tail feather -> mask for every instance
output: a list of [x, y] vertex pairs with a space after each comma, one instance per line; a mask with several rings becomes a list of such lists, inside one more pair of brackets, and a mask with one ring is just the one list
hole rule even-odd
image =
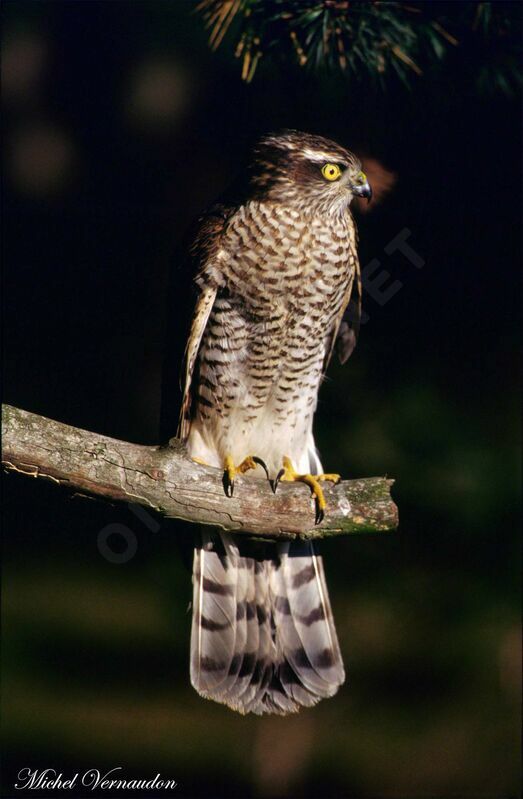
[[240, 712], [287, 714], [317, 703], [321, 698], [332, 696], [344, 680], [345, 676], [327, 591], [321, 558], [316, 556], [310, 544], [293, 543], [277, 546], [274, 559], [259, 559], [241, 556], [234, 538], [227, 534], [221, 534], [222, 544], [211, 550], [208, 541], [195, 552], [193, 575], [193, 616], [191, 646], [191, 683], [202, 696], [225, 704]]
[[231, 658], [228, 676], [223, 686], [221, 693], [222, 701], [226, 702], [237, 695], [238, 691], [237, 685], [244, 655], [245, 653], [247, 637], [247, 626], [245, 609], [246, 601], [246, 595], [248, 584], [248, 577], [247, 570], [244, 558], [237, 558], [237, 572], [238, 578], [236, 600], [235, 638], [232, 658]]
[[254, 591], [256, 607], [256, 618], [254, 622], [258, 629], [258, 646], [256, 662], [248, 690], [243, 698], [245, 713], [254, 712], [262, 699], [273, 676], [273, 666], [276, 651], [272, 629], [271, 604], [269, 589], [268, 567], [270, 562], [254, 560]]
[[[273, 611], [278, 637], [279, 648], [281, 656], [280, 676], [287, 693], [294, 698], [300, 691], [300, 687], [314, 696], [322, 697], [325, 692], [325, 684], [314, 668], [315, 640], [304, 640], [298, 631], [298, 622], [290, 600], [292, 592], [292, 574], [288, 564], [288, 544], [284, 549], [280, 549], [280, 557], [279, 564], [272, 569], [270, 575], [270, 582], [273, 599]], [[297, 681], [292, 679], [292, 673], [298, 677]], [[299, 604], [299, 599], [292, 604]], [[283, 667], [288, 663], [289, 669]]]
[[[204, 695], [211, 697], [226, 692], [231, 680], [229, 675], [233, 662], [237, 624], [238, 582], [238, 562], [232, 551], [226, 556], [211, 550], [211, 542], [209, 537], [204, 535], [201, 547], [195, 549], [193, 568], [193, 618], [191, 644], [191, 683]], [[222, 541], [227, 545], [227, 538], [224, 534]]]
[[258, 703], [253, 707], [252, 712], [258, 715], [269, 713], [280, 715], [286, 715], [297, 712], [301, 707], [288, 693], [281, 678], [279, 668], [275, 666], [272, 670], [271, 679], [264, 694]]
[[231, 664], [230, 675], [231, 679], [227, 691], [222, 694], [222, 701], [236, 708], [244, 705], [244, 694], [250, 684], [257, 655], [259, 641], [258, 626], [254, 619], [255, 613], [252, 604], [254, 596], [254, 564], [252, 559], [240, 557], [239, 562], [238, 579], [239, 583], [238, 600], [236, 618], [236, 635], [234, 647], [234, 654]]
[[[282, 564], [290, 612], [299, 643], [295, 656], [305, 685], [320, 696], [331, 696], [344, 681], [345, 675], [327, 590], [323, 567], [322, 559], [315, 554], [312, 544], [293, 544], [293, 550], [282, 555]], [[305, 654], [307, 664], [301, 669], [300, 665]]]

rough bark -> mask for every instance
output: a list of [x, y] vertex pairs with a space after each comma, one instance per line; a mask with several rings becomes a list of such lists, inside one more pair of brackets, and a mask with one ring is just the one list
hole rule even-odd
[[372, 478], [344, 481], [336, 486], [325, 484], [327, 516], [319, 526], [314, 523], [314, 505], [304, 484], [280, 484], [275, 496], [267, 482], [246, 477], [237, 479], [233, 499], [224, 495], [222, 470], [200, 465], [189, 459], [182, 443], [166, 448], [139, 445], [121, 441], [66, 425], [4, 404], [2, 416], [2, 460], [5, 470], [51, 481], [80, 493], [141, 505], [165, 516], [271, 539], [300, 537], [310, 539], [357, 532], [384, 532], [396, 529], [398, 522], [397, 507], [389, 495], [393, 480]]

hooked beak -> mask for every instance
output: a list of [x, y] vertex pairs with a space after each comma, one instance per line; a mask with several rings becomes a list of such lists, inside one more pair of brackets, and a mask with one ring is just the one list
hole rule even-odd
[[360, 172], [357, 179], [350, 187], [353, 194], [358, 197], [367, 198], [367, 201], [370, 202], [372, 195], [372, 190], [365, 174], [366, 173]]

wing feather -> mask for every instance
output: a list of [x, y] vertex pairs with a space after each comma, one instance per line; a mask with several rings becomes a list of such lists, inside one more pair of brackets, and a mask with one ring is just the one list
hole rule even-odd
[[354, 272], [344, 296], [338, 313], [327, 335], [325, 356], [321, 373], [325, 374], [335, 348], [337, 349], [339, 358], [342, 364], [346, 362], [354, 349], [359, 331], [361, 316], [362, 284], [360, 266], [356, 248], [356, 227], [355, 232], [355, 238], [350, 253], [350, 261], [349, 266], [353, 268]]
[[182, 371], [183, 383], [183, 392], [180, 411], [177, 436], [185, 440], [190, 430], [194, 380], [200, 346], [219, 289], [223, 280], [220, 268], [220, 249], [224, 230], [235, 209], [223, 204], [217, 204], [210, 209], [205, 216], [201, 217], [196, 224], [196, 235], [189, 249], [189, 265], [185, 267], [191, 271], [199, 291], [191, 322]]
[[178, 437], [186, 440], [190, 428], [193, 393], [191, 389], [195, 366], [200, 346], [205, 329], [216, 298], [217, 288], [212, 286], [205, 286], [202, 291], [197, 301], [185, 354], [185, 365], [184, 372], [185, 376], [184, 387], [178, 430]]

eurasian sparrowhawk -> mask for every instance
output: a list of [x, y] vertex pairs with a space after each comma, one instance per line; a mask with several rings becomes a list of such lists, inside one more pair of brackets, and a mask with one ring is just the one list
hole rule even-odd
[[[216, 205], [202, 218], [191, 252], [197, 264], [196, 282], [199, 293], [186, 350], [185, 385], [179, 433], [193, 459], [223, 469], [226, 492], [232, 495], [235, 475], [250, 472], [255, 477], [270, 478], [276, 491], [279, 480], [304, 482], [315, 496], [317, 521], [322, 521], [325, 505], [321, 480], [338, 481], [339, 475], [323, 474], [312, 431], [319, 386], [337, 342], [341, 359], [348, 357], [354, 338], [343, 319], [352, 293], [361, 297], [356, 230], [349, 207], [353, 196], [370, 197], [371, 191], [358, 159], [351, 152], [324, 138], [295, 131], [287, 131], [262, 138], [243, 177], [244, 193], [233, 202]], [[257, 546], [245, 552], [233, 535], [204, 535], [194, 557], [191, 656], [191, 683], [200, 694], [241, 712], [288, 714], [334, 694], [344, 679], [344, 669], [332, 615], [322, 562], [310, 543], [297, 542]]]

